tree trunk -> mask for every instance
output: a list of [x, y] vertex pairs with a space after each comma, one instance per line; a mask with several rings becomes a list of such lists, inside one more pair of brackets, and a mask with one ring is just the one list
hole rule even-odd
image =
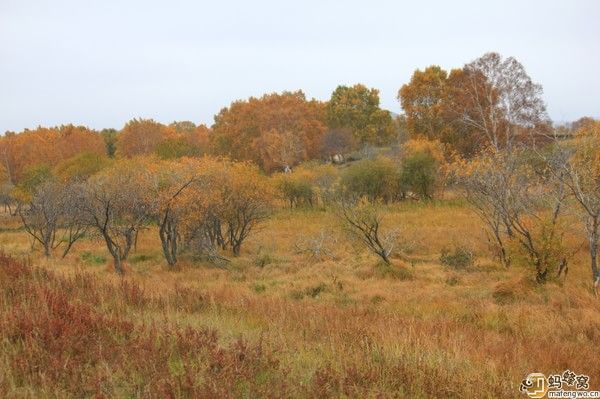
[[124, 271], [121, 258], [117, 249], [117, 252], [113, 255], [115, 271], [120, 275], [124, 275], [125, 274]]
[[232, 250], [235, 257], [239, 256], [241, 252], [241, 243], [234, 243], [236, 244], [232, 244]]
[[177, 229], [176, 224], [167, 216], [163, 220], [159, 230], [159, 234], [161, 241], [162, 248], [164, 256], [169, 266], [172, 267], [176, 265], [177, 261], [177, 252], [178, 248], [177, 237]]
[[44, 242], [44, 254], [46, 258], [49, 258], [51, 255], [50, 246], [49, 242]]
[[591, 266], [592, 276], [593, 282], [594, 292], [597, 296], [600, 286], [600, 271], [598, 267], [598, 253], [599, 239], [598, 235], [599, 223], [599, 216], [592, 216], [590, 225], [588, 225], [589, 230], [588, 231], [589, 246]]

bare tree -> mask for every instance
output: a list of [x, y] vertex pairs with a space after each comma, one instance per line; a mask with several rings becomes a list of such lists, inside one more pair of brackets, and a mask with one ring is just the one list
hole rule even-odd
[[64, 184], [51, 180], [38, 186], [31, 195], [31, 200], [17, 209], [26, 232], [30, 234], [34, 240], [42, 245], [45, 257], [50, 257], [53, 251], [64, 243], [63, 258], [67, 255], [74, 243], [84, 236], [87, 228], [79, 211], [79, 204], [82, 199], [81, 185], [71, 184]]
[[511, 258], [506, 245], [510, 241], [516, 241], [525, 253], [536, 270], [536, 280], [541, 283], [546, 281], [551, 270], [559, 264], [566, 268], [567, 257], [562, 251], [562, 237], [564, 233], [560, 220], [569, 193], [562, 179], [549, 172], [548, 163], [560, 161], [553, 155], [544, 159], [537, 157], [536, 152], [514, 147], [511, 151], [492, 149], [468, 162], [460, 165], [459, 180], [465, 189], [468, 200], [493, 237], [497, 247], [497, 253], [503, 265], [510, 266]]
[[600, 122], [595, 122], [587, 125], [578, 132], [575, 146], [562, 145], [557, 139], [555, 143], [556, 151], [563, 156], [562, 162], [554, 164], [552, 169], [557, 176], [563, 180], [574, 197], [583, 220], [589, 249], [590, 263], [594, 291], [597, 295], [600, 288], [600, 270], [598, 264], [598, 254], [600, 242], [600, 170], [598, 164], [598, 154], [600, 154]]
[[343, 162], [344, 156], [356, 146], [355, 140], [351, 130], [342, 128], [333, 129], [325, 133], [321, 139], [320, 148], [322, 157], [337, 163]]
[[63, 188], [61, 228], [63, 232], [61, 241], [65, 243], [65, 247], [62, 254], [63, 259], [68, 254], [74, 244], [79, 240], [84, 237], [89, 230], [90, 225], [82, 206], [85, 202], [86, 198], [86, 188], [84, 183], [69, 183]]
[[393, 230], [386, 233], [381, 231], [382, 217], [377, 208], [378, 204], [368, 203], [364, 203], [356, 199], [343, 198], [338, 201], [337, 212], [343, 223], [347, 231], [355, 238], [362, 243], [373, 253], [381, 258], [387, 265], [391, 265], [390, 256], [394, 248], [396, 234]]
[[459, 164], [458, 177], [459, 183], [465, 191], [467, 200], [486, 227], [496, 247], [496, 254], [503, 266], [510, 267], [511, 261], [505, 242], [512, 236], [510, 224], [506, 218], [504, 211], [507, 207], [509, 189], [514, 171], [514, 166], [504, 160], [494, 159], [502, 154], [492, 152], [486, 156], [482, 155], [470, 162], [471, 168], [465, 168], [463, 164]]
[[0, 205], [4, 206], [5, 211], [12, 215], [13, 214], [12, 205], [14, 204], [14, 200], [11, 194], [14, 189], [14, 185], [8, 181], [0, 184]]
[[333, 238], [331, 232], [321, 231], [318, 235], [305, 238], [297, 242], [294, 246], [297, 253], [302, 254], [308, 254], [311, 259], [319, 261], [323, 260], [325, 258], [335, 259], [336, 258], [331, 249], [331, 246], [337, 245], [337, 240]]
[[42, 245], [45, 257], [50, 257], [53, 250], [60, 244], [60, 240], [56, 240], [56, 236], [59, 226], [62, 211], [63, 211], [61, 200], [62, 193], [59, 186], [53, 182], [47, 182], [40, 185], [31, 196], [31, 200], [24, 206], [19, 208], [19, 215], [25, 230], [34, 240]]

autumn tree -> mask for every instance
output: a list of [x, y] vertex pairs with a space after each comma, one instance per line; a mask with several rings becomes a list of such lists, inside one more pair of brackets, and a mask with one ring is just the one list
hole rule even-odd
[[70, 158], [80, 153], [85, 152], [104, 154], [104, 146], [102, 138], [98, 133], [83, 126], [64, 125], [58, 127], [48, 128], [40, 127], [34, 130], [26, 130], [20, 133], [7, 135], [0, 138], [0, 163], [4, 166], [10, 182], [15, 185], [19, 183], [26, 169], [35, 165], [43, 163], [53, 167], [62, 161]]
[[130, 158], [134, 156], [151, 154], [155, 152], [158, 145], [167, 139], [175, 137], [175, 131], [166, 126], [151, 119], [133, 119], [127, 122], [117, 137], [118, 138], [116, 154], [121, 157]]
[[83, 152], [73, 157], [65, 160], [59, 163], [54, 169], [54, 174], [60, 179], [65, 182], [82, 182], [99, 172], [110, 165], [110, 161], [108, 157], [101, 154], [87, 152]]
[[361, 144], [371, 144], [382, 145], [390, 142], [395, 138], [396, 132], [396, 127], [389, 112], [380, 108], [379, 97], [379, 90], [372, 88], [370, 89], [361, 84], [357, 84], [351, 87], [345, 86], [338, 86], [332, 94], [327, 106], [327, 120], [328, 124], [331, 129], [351, 129], [355, 139]]
[[4, 207], [5, 211], [8, 211], [9, 214], [12, 214], [12, 207], [14, 203], [13, 192], [15, 186], [6, 179], [0, 183], [0, 205]]
[[251, 233], [257, 229], [260, 225], [271, 213], [273, 194], [271, 186], [264, 176], [260, 174], [256, 167], [248, 163], [234, 163], [228, 168], [226, 179], [223, 183], [221, 202], [223, 206], [220, 216], [226, 232], [226, 237], [234, 255], [239, 256], [241, 252], [241, 246]]
[[535, 135], [549, 126], [544, 102], [541, 97], [542, 87], [532, 81], [522, 64], [512, 57], [504, 59], [497, 53], [488, 53], [468, 64], [460, 71], [454, 72], [453, 83], [448, 95], [450, 97], [447, 111], [451, 117], [466, 127], [476, 131], [485, 144], [497, 150], [501, 148], [510, 148], [517, 143], [533, 143], [535, 139], [544, 140], [544, 135]]
[[543, 283], [552, 277], [552, 271], [564, 269], [567, 258], [562, 242], [564, 230], [561, 220], [561, 216], [564, 210], [568, 193], [563, 179], [550, 171], [548, 163], [560, 164], [560, 153], [548, 154], [544, 161], [537, 153], [525, 148], [497, 151], [491, 148], [468, 162], [461, 161], [457, 168], [459, 179], [466, 191], [468, 201], [492, 234], [498, 249], [498, 255], [505, 266], [510, 266], [511, 257], [506, 244], [514, 242], [526, 256], [530, 265], [536, 269], [536, 282]]
[[[164, 162], [158, 165], [159, 189], [157, 216], [161, 243], [164, 256], [169, 266], [177, 264], [182, 240], [190, 242], [199, 235], [206, 237], [209, 233], [206, 229], [214, 227], [209, 221], [213, 207], [219, 202], [218, 192], [215, 188], [214, 172], [217, 165], [223, 165], [215, 160], [205, 158], [201, 160], [187, 158], [179, 161]], [[207, 250], [205, 246], [202, 250]]]
[[293, 133], [288, 131], [282, 132], [275, 130], [270, 130], [255, 141], [257, 154], [262, 161], [262, 166], [265, 171], [271, 171], [285, 169], [297, 164], [304, 160], [308, 159], [307, 149], [301, 138], [297, 136]]
[[169, 125], [170, 128], [174, 129], [175, 132], [179, 134], [188, 134], [193, 133], [196, 129], [197, 127], [193, 122], [189, 121], [175, 121], [170, 124]]
[[90, 224], [103, 239], [114, 261], [115, 271], [120, 274], [124, 273], [123, 263], [128, 257], [137, 233], [154, 215], [157, 204], [158, 191], [156, 173], [151, 164], [145, 163], [141, 160], [123, 160], [93, 176], [87, 183], [85, 200], [81, 205], [84, 213]]
[[438, 66], [430, 66], [422, 71], [417, 69], [413, 74], [409, 83], [402, 86], [398, 93], [398, 98], [405, 113], [406, 117], [407, 128], [413, 136], [421, 136], [433, 140], [442, 140], [447, 134], [449, 127], [448, 122], [444, 117], [444, 107], [446, 99], [447, 90], [446, 88], [448, 73]]
[[598, 251], [600, 240], [600, 121], [589, 120], [584, 123], [580, 124], [575, 136], [576, 140], [574, 146], [568, 147], [559, 144], [559, 148], [567, 155], [567, 160], [556, 168], [558, 176], [563, 178], [578, 204], [578, 208], [583, 219], [588, 243], [591, 271], [596, 294], [600, 287], [600, 269], [598, 265]]
[[509, 146], [516, 142], [531, 142], [535, 140], [542, 141], [549, 125], [541, 96], [542, 88], [532, 81], [522, 64], [512, 57], [504, 59], [497, 53], [488, 53], [459, 69], [452, 70], [449, 74], [438, 66], [431, 66], [422, 71], [418, 70], [412, 75], [411, 81], [400, 89], [398, 96], [406, 115], [408, 128], [413, 136], [422, 136], [452, 145], [457, 152], [466, 157], [470, 157], [490, 145], [497, 149]]
[[323, 104], [315, 100], [307, 100], [302, 91], [267, 94], [259, 98], [252, 97], [244, 101], [235, 101], [227, 108], [222, 109], [216, 116], [210, 137], [210, 146], [215, 154], [228, 156], [235, 160], [242, 161], [251, 160], [268, 172], [294, 165], [301, 161], [318, 157], [321, 138], [326, 129]]

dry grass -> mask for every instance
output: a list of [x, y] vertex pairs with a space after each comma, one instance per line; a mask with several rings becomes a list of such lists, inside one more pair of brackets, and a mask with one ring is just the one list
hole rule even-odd
[[[21, 230], [0, 232], [0, 249], [36, 266], [30, 269], [5, 259], [0, 262], [2, 335], [0, 393], [5, 397], [274, 397], [452, 397], [519, 398], [518, 385], [528, 372], [561, 372], [566, 368], [592, 376], [592, 388], [596, 388], [600, 377], [600, 353], [600, 302], [591, 295], [585, 253], [577, 254], [566, 281], [538, 286], [530, 282], [534, 271], [518, 266], [506, 271], [489, 258], [487, 244], [479, 222], [462, 203], [446, 201], [432, 204], [404, 203], [387, 208], [388, 227], [400, 227], [400, 246], [404, 255], [394, 259], [394, 268], [390, 270], [345, 238], [332, 214], [319, 210], [279, 211], [245, 246], [242, 256], [225, 269], [184, 259], [179, 271], [166, 270], [154, 229], [144, 232], [128, 266], [129, 272], [123, 281], [110, 270], [107, 254], [99, 242], [83, 240], [66, 259], [42, 259]], [[477, 255], [476, 265], [468, 270], [453, 270], [438, 264], [441, 250], [462, 245]], [[332, 258], [313, 259], [294, 251], [295, 243], [323, 233], [328, 234]], [[576, 248], [581, 239], [569, 236], [569, 246]], [[55, 324], [61, 333], [51, 335]], [[4, 225], [17, 228], [15, 221]]]

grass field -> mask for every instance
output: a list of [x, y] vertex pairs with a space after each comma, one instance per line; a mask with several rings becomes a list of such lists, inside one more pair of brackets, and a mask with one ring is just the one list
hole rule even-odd
[[[124, 279], [115, 274], [108, 254], [100, 241], [86, 238], [65, 258], [43, 258], [39, 248], [34, 248], [18, 222], [4, 215], [0, 249], [12, 258], [0, 258], [0, 396], [8, 398], [119, 397], [317, 397], [508, 398], [525, 397], [517, 390], [522, 379], [531, 372], [560, 373], [566, 369], [591, 376], [591, 388], [600, 390], [600, 301], [592, 295], [585, 247], [575, 255], [567, 279], [540, 285], [533, 283], [534, 271], [519, 263], [505, 270], [491, 258], [487, 240], [477, 217], [460, 201], [450, 200], [428, 203], [403, 203], [386, 208], [385, 226], [398, 229], [401, 256], [394, 257], [391, 269], [345, 236], [333, 214], [320, 209], [280, 210], [243, 246], [242, 255], [223, 266], [183, 258], [177, 270], [168, 270], [163, 260], [155, 227], [142, 232], [136, 249], [129, 259]], [[439, 263], [441, 251], [462, 246], [477, 255], [474, 266], [459, 270]], [[297, 246], [321, 235], [329, 254], [318, 259], [297, 251]], [[566, 238], [571, 249], [581, 246], [582, 238], [572, 233]]]

